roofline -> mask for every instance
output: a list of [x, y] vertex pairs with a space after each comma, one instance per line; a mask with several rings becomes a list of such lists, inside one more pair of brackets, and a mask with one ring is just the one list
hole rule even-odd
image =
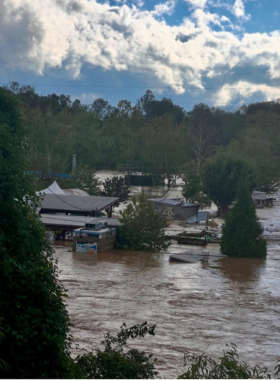
[[96, 211], [98, 212], [103, 210], [113, 205], [118, 202], [119, 202], [119, 198], [118, 198], [114, 201], [113, 201], [105, 206], [105, 207], [100, 208], [88, 209], [80, 209], [74, 206], [72, 207], [75, 209], [59, 208], [55, 208], [41, 207], [40, 213], [42, 213], [42, 210], [46, 210], [54, 212], [54, 213], [59, 211], [63, 212], [80, 213], [96, 212]]

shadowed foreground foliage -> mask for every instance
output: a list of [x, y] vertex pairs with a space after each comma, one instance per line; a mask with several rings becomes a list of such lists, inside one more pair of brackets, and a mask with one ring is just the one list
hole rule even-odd
[[124, 347], [127, 343], [128, 339], [144, 338], [147, 335], [155, 335], [155, 326], [148, 326], [147, 322], [127, 328], [125, 323], [121, 327], [120, 332], [113, 336], [108, 332], [105, 336], [105, 340], [101, 343], [105, 346], [103, 351], [99, 349], [76, 358], [76, 362], [83, 374], [83, 378], [88, 378], [109, 379], [113, 378], [118, 379], [141, 379], [154, 378], [158, 373], [155, 368], [156, 359], [154, 359], [152, 354], [147, 355], [147, 354], [136, 349], [125, 350]]
[[70, 322], [63, 298], [66, 291], [58, 280], [58, 271], [52, 250], [45, 240], [43, 224], [39, 223], [35, 210], [38, 203], [27, 168], [25, 136], [16, 100], [0, 88], [0, 238], [0, 330], [3, 334], [0, 341], [0, 356], [3, 370], [6, 370], [5, 377], [14, 378], [43, 378], [72, 377], [71, 369], [70, 348], [71, 341], [68, 335]]
[[[244, 362], [240, 362], [236, 344], [231, 344], [226, 346], [226, 350], [223, 351], [223, 356], [219, 358], [219, 361], [216, 361], [210, 357], [204, 354], [199, 355], [190, 353], [185, 353], [184, 365], [188, 367], [186, 372], [179, 377], [179, 379], [250, 379], [248, 378], [260, 379], [271, 378], [271, 375], [266, 367], [261, 367], [256, 364], [253, 368]], [[280, 372], [280, 364], [276, 364], [275, 371], [273, 378], [276, 378]]]

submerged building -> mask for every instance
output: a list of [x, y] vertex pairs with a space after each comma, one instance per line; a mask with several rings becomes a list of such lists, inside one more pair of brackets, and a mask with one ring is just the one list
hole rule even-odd
[[152, 202], [155, 209], [158, 213], [164, 217], [169, 219], [173, 219], [186, 220], [194, 216], [197, 216], [200, 205], [199, 204], [189, 203], [179, 199], [172, 199], [158, 198], [153, 199], [147, 199]]

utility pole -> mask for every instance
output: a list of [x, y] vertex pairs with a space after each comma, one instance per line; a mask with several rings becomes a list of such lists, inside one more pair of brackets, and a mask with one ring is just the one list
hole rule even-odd
[[77, 154], [73, 154], [72, 157], [72, 174], [74, 175], [76, 171], [76, 160], [77, 160], [76, 158]]

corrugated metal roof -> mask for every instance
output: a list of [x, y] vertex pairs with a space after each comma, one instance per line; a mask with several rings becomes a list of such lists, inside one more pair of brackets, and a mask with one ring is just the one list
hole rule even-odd
[[77, 212], [81, 211], [83, 212], [100, 211], [111, 205], [115, 204], [120, 199], [115, 197], [88, 196], [66, 195], [46, 194], [41, 202], [41, 209], [46, 210], [53, 210], [69, 212]]
[[46, 225], [68, 226], [77, 227], [84, 227], [87, 222], [92, 221], [102, 221], [106, 221], [108, 226], [108, 227], [112, 227], [121, 226], [119, 219], [115, 218], [111, 218], [101, 217], [95, 218], [83, 216], [78, 216], [50, 214], [40, 214], [41, 216], [40, 221]]
[[161, 198], [156, 198], [154, 199], [148, 199], [149, 201], [161, 203], [169, 205], [174, 205], [172, 206], [181, 205], [183, 207], [199, 206], [199, 204], [195, 204], [187, 202], [183, 202], [182, 204], [180, 200], [169, 199]]
[[90, 194], [85, 191], [81, 189], [63, 189], [64, 193], [67, 195], [74, 194], [72, 195], [86, 196], [90, 196], [88, 195]]

